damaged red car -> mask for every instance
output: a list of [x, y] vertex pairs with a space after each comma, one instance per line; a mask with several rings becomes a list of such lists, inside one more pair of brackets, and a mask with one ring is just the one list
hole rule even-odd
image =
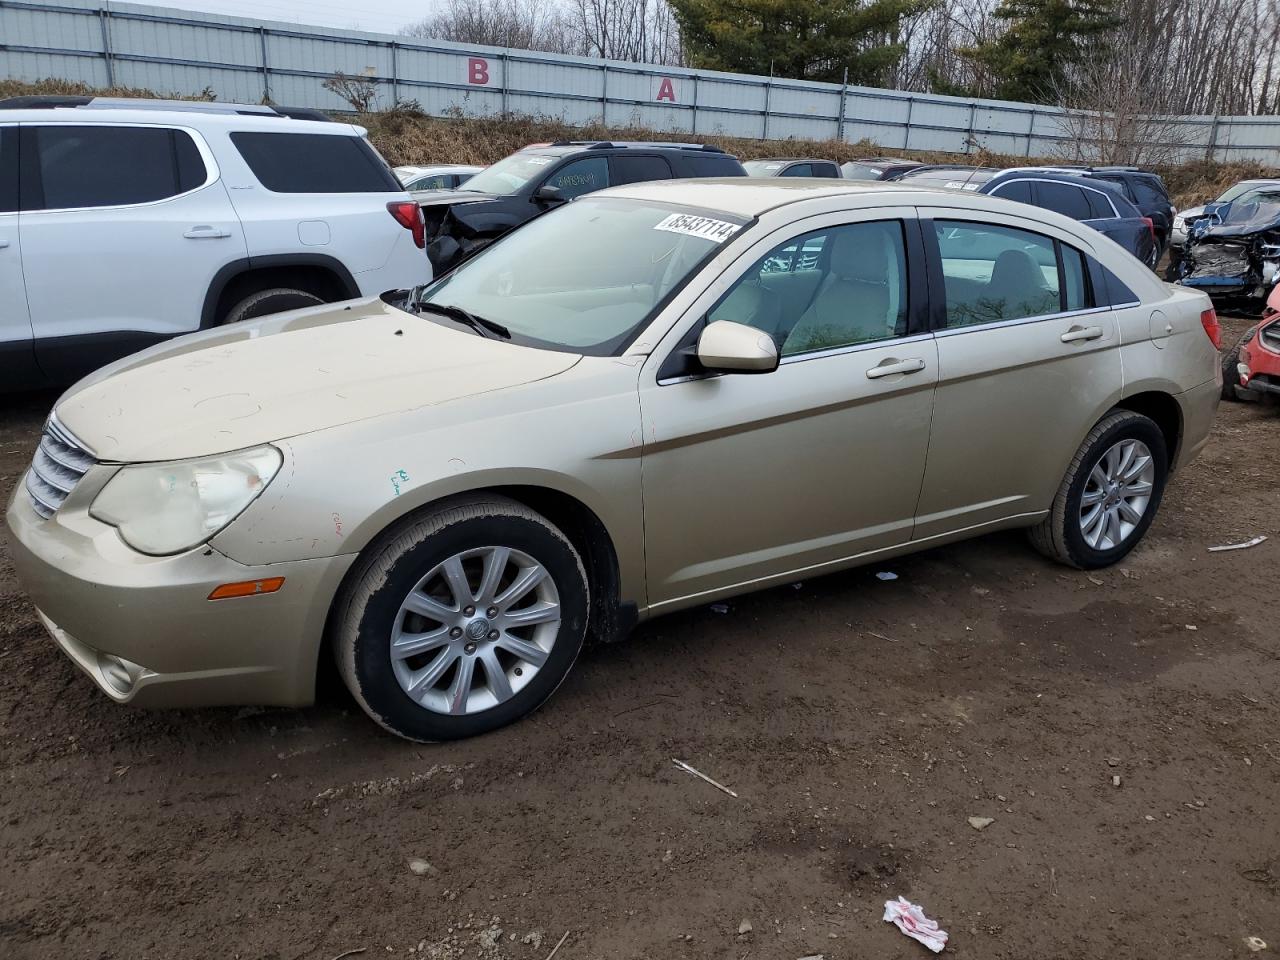
[[1270, 292], [1261, 320], [1258, 325], [1248, 330], [1235, 347], [1225, 353], [1223, 359], [1223, 398], [1230, 400], [1261, 400], [1280, 404], [1280, 285]]

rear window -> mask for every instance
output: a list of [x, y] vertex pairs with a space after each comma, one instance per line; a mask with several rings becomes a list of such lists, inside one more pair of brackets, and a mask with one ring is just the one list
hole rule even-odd
[[136, 204], [163, 200], [197, 188], [207, 180], [207, 170], [192, 137], [184, 131], [155, 127], [99, 126], [56, 126], [24, 127], [32, 141], [26, 149], [35, 151], [31, 163], [37, 173], [26, 205], [29, 209], [71, 209]]
[[1156, 207], [1167, 205], [1169, 201], [1162, 183], [1151, 178], [1136, 178], [1133, 184], [1137, 201], [1141, 206]]
[[267, 190], [278, 193], [378, 193], [399, 192], [403, 190], [388, 167], [363, 138], [356, 136], [241, 131], [230, 135], [235, 146], [258, 179]]
[[693, 177], [700, 177], [743, 176], [744, 172], [742, 165], [736, 158], [722, 154], [695, 154], [691, 153], [686, 155]]

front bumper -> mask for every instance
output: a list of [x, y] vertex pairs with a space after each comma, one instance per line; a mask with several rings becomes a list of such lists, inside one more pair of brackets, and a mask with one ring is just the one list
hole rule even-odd
[[[172, 557], [148, 557], [131, 550], [110, 527], [88, 516], [87, 507], [68, 503], [50, 520], [42, 520], [34, 511], [24, 486], [19, 482], [7, 510], [10, 552], [20, 579], [48, 632], [61, 648], [113, 700], [147, 706], [199, 706], [237, 704], [304, 705], [313, 701], [317, 660], [330, 602], [355, 555], [255, 566], [242, 564], [206, 546]], [[209, 602], [209, 593], [220, 584], [283, 576], [286, 582], [277, 593]]]

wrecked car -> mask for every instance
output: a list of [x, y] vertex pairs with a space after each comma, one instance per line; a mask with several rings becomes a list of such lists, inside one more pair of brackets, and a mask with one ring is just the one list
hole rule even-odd
[[1205, 205], [1205, 216], [1189, 225], [1187, 240], [1179, 270], [1181, 285], [1199, 289], [1220, 301], [1235, 301], [1253, 308], [1266, 299], [1280, 277], [1280, 189], [1256, 192], [1230, 202]]
[[1280, 286], [1272, 288], [1259, 324], [1247, 330], [1235, 347], [1223, 354], [1223, 398], [1229, 400], [1262, 401], [1280, 405]]
[[527, 146], [474, 176], [460, 190], [413, 193], [424, 213], [429, 257], [436, 276], [442, 275], [511, 230], [573, 198], [605, 188], [637, 182], [702, 177], [747, 176], [741, 162], [713, 145], [681, 143], [584, 141], [560, 141]]

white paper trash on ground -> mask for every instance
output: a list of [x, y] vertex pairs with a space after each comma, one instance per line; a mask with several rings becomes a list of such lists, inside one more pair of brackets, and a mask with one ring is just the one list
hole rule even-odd
[[921, 907], [900, 896], [895, 900], [886, 901], [883, 921], [894, 923], [902, 933], [918, 941], [935, 953], [941, 953], [948, 940], [948, 933], [940, 929], [937, 922], [926, 917]]

